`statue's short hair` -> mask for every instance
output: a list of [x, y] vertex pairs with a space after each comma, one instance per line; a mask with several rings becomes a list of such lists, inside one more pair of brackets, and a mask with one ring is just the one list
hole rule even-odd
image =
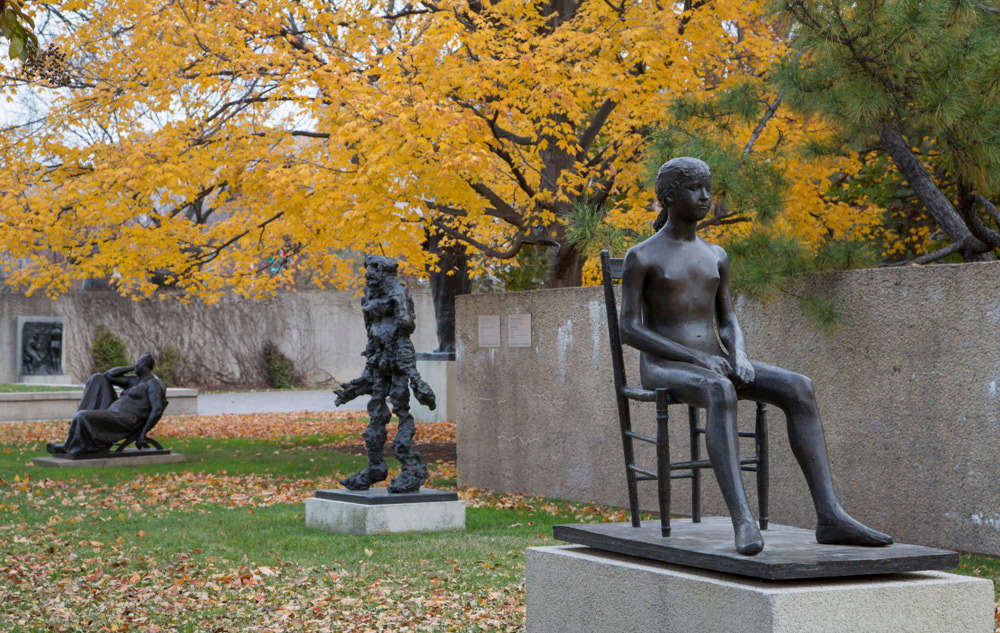
[[661, 211], [653, 225], [654, 230], [658, 230], [664, 226], [667, 220], [670, 200], [675, 189], [681, 184], [697, 176], [712, 176], [709, 166], [702, 160], [690, 157], [677, 157], [663, 164], [658, 170], [655, 182], [655, 193], [657, 200], [661, 206]]

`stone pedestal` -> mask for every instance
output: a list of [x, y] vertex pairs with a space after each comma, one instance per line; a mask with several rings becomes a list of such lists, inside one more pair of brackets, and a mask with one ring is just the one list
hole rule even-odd
[[682, 567], [603, 551], [577, 545], [526, 549], [526, 633], [978, 633], [992, 633], [994, 621], [993, 582], [935, 571], [844, 578], [772, 581]]
[[447, 354], [429, 353], [417, 353], [416, 367], [418, 371], [434, 392], [436, 397], [436, 407], [433, 411], [417, 402], [415, 398], [411, 398], [411, 411], [417, 421], [428, 423], [443, 421], [454, 421], [456, 412], [456, 362], [453, 357]]
[[128, 467], [186, 462], [186, 458], [183, 454], [172, 453], [168, 450], [145, 450], [127, 449], [121, 452], [112, 452], [90, 455], [83, 457], [74, 457], [63, 455], [51, 455], [32, 458], [31, 462], [37, 466], [64, 468], [91, 468], [100, 467], [107, 468]]
[[381, 487], [362, 491], [338, 490], [322, 490], [317, 492], [316, 496], [305, 500], [305, 518], [307, 526], [340, 535], [361, 535], [421, 531], [439, 531], [465, 528], [465, 503], [459, 500], [456, 493], [423, 488], [417, 493], [389, 494], [386, 488]]

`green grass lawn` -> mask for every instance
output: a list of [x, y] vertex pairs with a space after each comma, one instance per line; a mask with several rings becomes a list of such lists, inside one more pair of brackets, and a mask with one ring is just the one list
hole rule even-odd
[[[347, 631], [522, 631], [524, 603], [524, 548], [557, 543], [551, 537], [553, 524], [599, 519], [604, 509], [556, 501], [479, 495], [467, 510], [467, 530], [363, 537], [337, 536], [306, 528], [302, 500], [318, 488], [335, 486], [336, 478], [365, 466], [366, 459], [321, 447], [339, 436], [312, 436], [268, 441], [244, 439], [173, 439], [168, 447], [187, 456], [189, 462], [132, 469], [47, 469], [25, 465], [41, 446], [0, 445], [0, 631]], [[1000, 566], [995, 559], [963, 555], [960, 573], [1000, 580]], [[433, 467], [431, 487], [454, 489], [453, 469]]]
[[80, 391], [81, 387], [49, 386], [51, 385], [0, 383], [0, 393], [22, 393], [41, 392], [64, 391]]
[[[206, 621], [218, 622], [219, 630], [284, 630], [293, 621], [295, 630], [365, 631], [375, 621], [405, 623], [427, 631], [514, 631], [523, 627], [524, 548], [552, 543], [552, 524], [577, 521], [578, 505], [545, 503], [545, 513], [524, 508], [469, 507], [466, 531], [357, 537], [331, 535], [305, 527], [302, 500], [318, 487], [334, 487], [332, 473], [346, 474], [364, 466], [366, 459], [308, 445], [301, 438], [277, 442], [240, 439], [172, 441], [170, 448], [187, 456], [189, 462], [122, 470], [96, 469], [45, 469], [25, 465], [40, 447], [0, 446], [0, 631], [84, 630], [203, 631]], [[436, 488], [455, 488], [454, 478], [444, 477], [428, 482]], [[289, 490], [300, 494], [272, 502]], [[331, 600], [341, 608], [330, 611]]]

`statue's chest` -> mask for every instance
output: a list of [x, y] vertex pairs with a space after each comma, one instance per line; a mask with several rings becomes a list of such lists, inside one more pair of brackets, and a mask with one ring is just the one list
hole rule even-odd
[[392, 302], [386, 297], [365, 300], [362, 304], [362, 308], [364, 315], [370, 318], [382, 318], [392, 316], [394, 312]]
[[654, 295], [676, 297], [696, 295], [714, 297], [718, 289], [720, 278], [717, 260], [705, 257], [680, 260], [667, 261], [653, 268], [646, 281], [646, 292]]

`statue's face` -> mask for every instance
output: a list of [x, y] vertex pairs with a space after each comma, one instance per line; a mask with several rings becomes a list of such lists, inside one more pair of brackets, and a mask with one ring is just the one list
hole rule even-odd
[[365, 265], [366, 270], [365, 275], [366, 283], [372, 284], [384, 281], [388, 276], [396, 274], [396, 265], [395, 261], [388, 258], [376, 255], [373, 255], [366, 258]]
[[711, 176], [707, 174], [696, 174], [685, 179], [674, 188], [671, 197], [669, 215], [691, 222], [696, 222], [705, 218], [711, 206]]
[[155, 364], [152, 355], [148, 352], [143, 353], [137, 361], [135, 365], [136, 369], [152, 370]]

